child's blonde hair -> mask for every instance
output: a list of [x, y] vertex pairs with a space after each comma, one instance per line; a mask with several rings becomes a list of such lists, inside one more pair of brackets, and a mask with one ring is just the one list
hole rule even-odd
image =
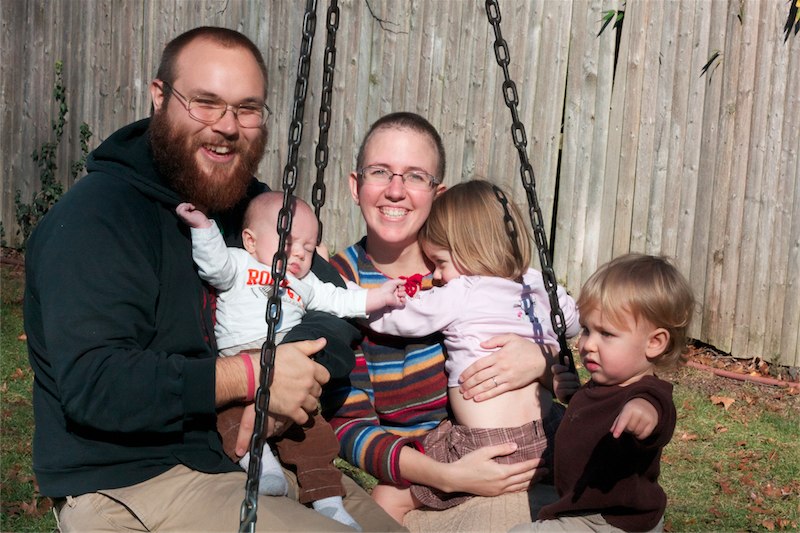
[[670, 339], [665, 351], [651, 361], [658, 367], [669, 368], [683, 362], [687, 339], [687, 330], [693, 312], [694, 298], [691, 288], [682, 274], [663, 257], [632, 253], [621, 256], [600, 267], [583, 285], [577, 304], [580, 314], [595, 310], [599, 311], [616, 326], [625, 326], [625, 314], [631, 313], [637, 323], [642, 318], [658, 328], [665, 328], [669, 333]]
[[[426, 222], [419, 232], [420, 241], [449, 250], [459, 271], [464, 274], [494, 276], [519, 281], [529, 267], [531, 260], [531, 240], [527, 225], [518, 208], [510, 202], [499, 188], [488, 182], [480, 179], [460, 183], [448, 189], [436, 198]], [[507, 225], [506, 216], [510, 219]]]

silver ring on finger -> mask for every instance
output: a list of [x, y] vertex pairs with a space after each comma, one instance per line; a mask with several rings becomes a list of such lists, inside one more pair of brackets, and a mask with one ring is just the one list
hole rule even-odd
[[498, 382], [496, 381], [496, 377], [493, 377], [491, 378], [495, 386], [495, 388], [499, 386]]

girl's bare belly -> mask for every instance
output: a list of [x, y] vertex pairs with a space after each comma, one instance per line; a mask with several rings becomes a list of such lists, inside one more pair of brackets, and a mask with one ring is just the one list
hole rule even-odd
[[541, 418], [548, 413], [552, 402], [552, 393], [538, 383], [534, 383], [524, 388], [506, 392], [494, 398], [480, 402], [464, 399], [456, 387], [449, 389], [448, 394], [450, 403], [456, 422], [473, 428], [484, 428], [517, 427]]

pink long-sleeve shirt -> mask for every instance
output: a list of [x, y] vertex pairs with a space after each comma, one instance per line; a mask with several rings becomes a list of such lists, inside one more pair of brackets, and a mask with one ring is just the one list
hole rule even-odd
[[[421, 337], [441, 330], [448, 357], [445, 364], [449, 387], [457, 387], [460, 373], [478, 359], [494, 351], [481, 348], [480, 343], [494, 336], [512, 333], [558, 350], [558, 339], [552, 327], [549, 301], [540, 272], [529, 268], [521, 283], [498, 277], [480, 276], [460, 276], [443, 286], [420, 292], [406, 302], [405, 307], [378, 314], [373, 314], [368, 321], [369, 328], [377, 332], [401, 336]], [[574, 299], [559, 285], [557, 292], [569, 338], [579, 333], [578, 314]]]

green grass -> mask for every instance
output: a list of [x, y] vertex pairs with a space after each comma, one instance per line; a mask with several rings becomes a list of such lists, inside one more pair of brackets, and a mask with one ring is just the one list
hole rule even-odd
[[23, 281], [20, 268], [3, 264], [1, 269], [0, 288], [2, 295], [0, 306], [0, 429], [0, 468], [2, 483], [0, 490], [0, 531], [6, 532], [19, 531], [54, 531], [56, 526], [49, 500], [38, 495], [31, 464], [33, 428], [33, 414], [31, 400], [33, 373], [28, 364], [26, 344], [19, 336], [23, 333], [22, 306]]
[[[684, 368], [665, 377], [674, 383], [678, 420], [675, 435], [663, 454], [661, 482], [669, 497], [665, 521], [667, 531], [795, 531], [800, 524], [800, 395], [788, 393], [787, 388], [759, 386], [721, 378], [690, 368]], [[2, 292], [0, 354], [0, 398], [1, 402], [0, 461], [2, 473], [0, 492], [0, 531], [55, 531], [55, 520], [49, 511], [49, 501], [38, 495], [31, 467], [32, 411], [30, 398], [33, 376], [28, 364], [25, 342], [18, 338], [23, 331], [21, 269], [2, 264]], [[375, 479], [341, 461], [340, 465], [346, 473], [370, 489]], [[712, 401], [712, 397], [729, 398], [735, 400], [727, 408]]]
[[[665, 521], [670, 531], [796, 531], [800, 522], [800, 395], [791, 393], [785, 388], [754, 385], [709, 376], [703, 372], [689, 368], [684, 368], [669, 377], [675, 384], [675, 402], [679, 411], [675, 435], [664, 451], [661, 482], [670, 498]], [[711, 397], [735, 400], [727, 407], [713, 401]]]

